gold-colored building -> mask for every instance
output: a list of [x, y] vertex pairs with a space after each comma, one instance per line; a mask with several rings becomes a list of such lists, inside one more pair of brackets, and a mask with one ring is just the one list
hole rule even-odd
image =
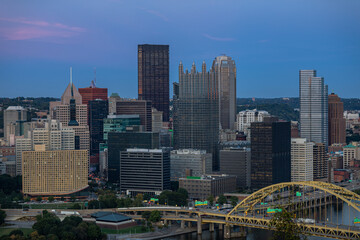
[[36, 148], [37, 151], [27, 151], [22, 153], [22, 181], [23, 193], [27, 195], [65, 195], [80, 191], [88, 187], [88, 150], [67, 150], [45, 151], [41, 148]]

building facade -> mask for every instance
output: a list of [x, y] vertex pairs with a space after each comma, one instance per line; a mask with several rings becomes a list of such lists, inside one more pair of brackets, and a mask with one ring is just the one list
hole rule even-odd
[[346, 143], [346, 121], [344, 117], [344, 112], [343, 103], [339, 97], [335, 94], [333, 93], [328, 96], [328, 134], [329, 140], [328, 142], [329, 146], [335, 143]]
[[138, 45], [138, 96], [139, 100], [144, 100], [151, 101], [152, 107], [156, 108], [159, 111], [163, 112], [163, 121], [168, 123], [169, 119], [169, 45], [153, 45], [145, 44], [143, 45]]
[[243, 147], [245, 148], [227, 148], [220, 150], [219, 159], [220, 157], [220, 172], [223, 174], [235, 175], [237, 178], [237, 187], [243, 189], [250, 188], [251, 184], [251, 152], [250, 148]]
[[219, 98], [219, 121], [221, 129], [235, 129], [236, 111], [236, 70], [235, 61], [231, 57], [224, 55], [215, 58], [212, 65], [212, 68], [215, 73], [217, 80], [218, 84]]
[[313, 181], [314, 177], [313, 170], [313, 150], [314, 142], [307, 142], [305, 138], [292, 138], [291, 141], [291, 182], [302, 181]]
[[187, 69], [184, 73], [182, 62], [179, 66], [179, 95], [174, 95], [174, 113], [173, 117], [174, 131], [174, 149], [194, 149], [205, 150], [213, 155], [213, 168], [218, 169], [217, 145], [219, 140], [219, 104], [218, 83], [213, 70], [207, 73], [205, 62], [202, 66], [202, 72], [197, 72], [194, 63], [189, 73]]
[[91, 100], [88, 102], [89, 110], [89, 114], [90, 142], [91, 140], [90, 149], [90, 154], [93, 155], [99, 154], [99, 147], [100, 143], [104, 143], [104, 138], [103, 140], [104, 132], [104, 119], [107, 118], [108, 114], [108, 101], [106, 100], [102, 100], [98, 99], [96, 100]]
[[120, 151], [124, 151], [128, 148], [156, 149], [160, 148], [159, 147], [159, 133], [143, 132], [109, 132], [108, 135], [108, 180], [114, 183], [119, 182], [120, 178]]
[[120, 191], [126, 191], [128, 195], [136, 196], [139, 193], [147, 193], [151, 195], [159, 195], [164, 190], [170, 189], [170, 155], [169, 151], [158, 149], [128, 149], [125, 151], [120, 151]]
[[22, 180], [23, 192], [24, 194], [33, 196], [38, 195], [66, 195], [80, 191], [88, 187], [88, 155], [87, 150], [60, 150], [56, 151], [31, 151], [23, 152], [22, 159], [22, 173], [23, 171]]
[[301, 138], [305, 138], [309, 141], [312, 141], [318, 143], [323, 143], [328, 147], [328, 86], [324, 84], [324, 78], [316, 76], [316, 70], [300, 70], [299, 77], [300, 117], [300, 132]]
[[20, 106], [10, 106], [5, 110], [4, 111], [3, 125], [4, 133], [4, 137], [7, 142], [7, 145], [10, 145], [10, 125], [13, 124], [14, 124], [19, 121], [27, 121], [27, 110]]
[[326, 147], [324, 143], [315, 143], [313, 147], [313, 166], [314, 180], [327, 178], [326, 177], [328, 176], [328, 167], [326, 151]]
[[290, 122], [277, 122], [269, 121], [267, 122], [253, 122], [251, 125], [251, 184], [252, 188], [259, 189], [274, 184], [282, 182], [287, 182], [291, 181], [291, 136], [290, 138], [291, 129]]
[[204, 150], [184, 149], [179, 150], [175, 150], [171, 151], [170, 159], [171, 173], [171, 181], [177, 181], [181, 178], [186, 177], [186, 171], [189, 170], [192, 172], [191, 176], [198, 176], [207, 175], [212, 173], [212, 155]]
[[140, 119], [141, 125], [143, 125], [146, 131], [151, 132], [152, 130], [152, 112], [151, 103], [150, 101], [140, 100], [122, 100], [116, 102], [116, 115], [139, 115]]
[[351, 143], [343, 147], [343, 167], [344, 169], [348, 168], [352, 165], [352, 161], [356, 160], [360, 160], [360, 147], [359, 142], [351, 142]]
[[188, 177], [179, 179], [179, 188], [187, 189], [189, 198], [195, 200], [206, 200], [210, 196], [216, 197], [223, 194], [228, 192], [232, 192], [236, 190], [236, 176], [232, 176], [224, 174], [222, 175], [209, 175], [198, 177]]
[[256, 109], [252, 109], [254, 110], [249, 110], [241, 111], [237, 114], [236, 129], [241, 132], [244, 132], [245, 134], [248, 138], [249, 139], [251, 138], [250, 131], [250, 127], [252, 122], [262, 122], [264, 121], [264, 117], [270, 117], [270, 114], [266, 111], [260, 111]]

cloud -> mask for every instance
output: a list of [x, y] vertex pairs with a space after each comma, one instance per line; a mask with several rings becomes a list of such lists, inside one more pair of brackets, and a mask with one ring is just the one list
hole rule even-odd
[[53, 37], [60, 38], [69, 38], [77, 35], [81, 33], [86, 32], [85, 28], [70, 26], [60, 23], [53, 23], [45, 21], [31, 20], [23, 18], [0, 18], [0, 21], [5, 22], [11, 23], [15, 23], [15, 26], [11, 25], [7, 27], [3, 27], [0, 29], [0, 33], [5, 39], [10, 40], [23, 40], [45, 38], [49, 38]]
[[237, 39], [233, 38], [225, 38], [215, 37], [208, 34], [203, 34], [203, 36], [211, 40], [218, 41], [234, 41]]
[[146, 9], [148, 10], [144, 10], [147, 12], [162, 19], [163, 21], [168, 22], [169, 19], [164, 15], [159, 12], [155, 11], [156, 10], [152, 10]]

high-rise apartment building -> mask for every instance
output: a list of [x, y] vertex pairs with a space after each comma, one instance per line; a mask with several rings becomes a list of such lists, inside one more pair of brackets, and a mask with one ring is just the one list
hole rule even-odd
[[104, 119], [107, 118], [108, 114], [108, 101], [106, 100], [97, 99], [95, 100], [91, 100], [88, 102], [89, 110], [89, 115], [90, 139], [91, 143], [90, 148], [90, 154], [93, 155], [99, 154], [99, 147], [100, 143], [104, 143], [103, 135], [104, 125]]
[[182, 62], [179, 66], [179, 95], [174, 97], [174, 145], [175, 149], [194, 149], [205, 150], [213, 155], [213, 168], [218, 170], [217, 146], [219, 139], [219, 106], [218, 81], [213, 70], [209, 72], [206, 71], [206, 64], [203, 63], [201, 72], [197, 72], [195, 65], [194, 63], [189, 73], [187, 69], [184, 73]]
[[313, 142], [309, 142], [304, 138], [292, 138], [291, 141], [291, 181], [295, 182], [298, 181], [313, 181], [313, 148], [314, 144]]
[[282, 182], [287, 182], [291, 181], [291, 136], [290, 138], [291, 129], [290, 122], [275, 122], [270, 120], [263, 122], [255, 122], [251, 123], [251, 184], [252, 188], [259, 189], [274, 184]]
[[158, 149], [136, 149], [129, 149], [120, 152], [120, 191], [126, 191], [129, 195], [135, 196], [139, 193], [147, 193], [153, 195], [159, 195], [164, 190], [170, 189], [170, 155], [169, 151]]
[[359, 142], [351, 142], [351, 143], [343, 147], [343, 168], [345, 169], [351, 166], [353, 160], [360, 160], [360, 146]]
[[192, 176], [198, 176], [207, 175], [212, 173], [212, 155], [204, 150], [184, 149], [179, 150], [175, 150], [171, 151], [170, 160], [171, 177], [171, 181], [177, 181], [181, 178], [186, 177], [186, 171], [188, 170], [192, 172]]
[[231, 57], [224, 55], [215, 58], [212, 65], [212, 69], [215, 73], [217, 80], [218, 84], [219, 98], [219, 124], [222, 129], [235, 129], [236, 111], [236, 70], [235, 61]]
[[326, 151], [326, 145], [323, 143], [315, 143], [313, 147], [313, 170], [314, 180], [319, 179], [323, 179], [327, 177], [328, 173], [328, 167]]
[[343, 115], [344, 115], [344, 110], [343, 103], [340, 98], [336, 94], [332, 93], [328, 96], [328, 135], [329, 139], [328, 142], [329, 146], [333, 144], [334, 143], [346, 143], [346, 121]]
[[301, 138], [305, 138], [309, 141], [312, 141], [318, 143], [324, 143], [327, 147], [328, 141], [328, 86], [324, 84], [324, 78], [316, 76], [316, 70], [300, 70], [299, 76], [299, 80], [300, 112], [300, 132]]
[[152, 107], [156, 108], [159, 111], [163, 112], [163, 121], [168, 123], [169, 119], [169, 45], [153, 45], [145, 44], [143, 45], [138, 45], [138, 99], [151, 101]]
[[27, 121], [27, 110], [20, 106], [10, 106], [5, 110], [4, 111], [3, 127], [4, 131], [4, 137], [7, 142], [8, 146], [10, 142], [10, 125], [15, 123], [19, 121]]
[[116, 102], [116, 115], [139, 115], [140, 119], [141, 125], [143, 125], [146, 131], [151, 132], [152, 130], [152, 110], [151, 103], [150, 101], [140, 100], [122, 100]]
[[251, 184], [251, 153], [250, 148], [243, 147], [241, 148], [225, 148], [220, 151], [219, 157], [220, 161], [220, 173], [224, 174], [235, 175], [237, 178], [236, 183], [237, 181], [237, 187], [245, 189], [246, 188], [250, 188]]
[[108, 180], [111, 182], [119, 182], [120, 166], [120, 151], [124, 151], [128, 148], [159, 149], [159, 133], [145, 132], [109, 132], [108, 135]]
[[87, 150], [58, 150], [56, 151], [27, 151], [22, 153], [22, 188], [24, 194], [33, 196], [40, 195], [65, 195], [74, 193], [82, 190], [88, 187], [88, 154]]

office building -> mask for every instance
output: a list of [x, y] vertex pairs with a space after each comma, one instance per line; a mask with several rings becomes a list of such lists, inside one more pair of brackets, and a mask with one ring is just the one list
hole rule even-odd
[[324, 78], [316, 76], [316, 70], [300, 70], [299, 79], [300, 86], [299, 90], [300, 102], [300, 132], [301, 138], [305, 138], [309, 141], [319, 143], [323, 143], [328, 147], [328, 86], [324, 84]]
[[307, 142], [305, 138], [292, 138], [291, 141], [291, 182], [304, 181], [313, 181], [313, 150], [314, 142]]
[[354, 164], [351, 163], [355, 160], [360, 160], [360, 147], [359, 142], [351, 142], [351, 143], [343, 147], [343, 167], [344, 169], [348, 168]]
[[159, 149], [128, 149], [125, 151], [120, 151], [120, 191], [126, 191], [127, 195], [135, 196], [139, 193], [147, 193], [151, 195], [159, 195], [164, 190], [170, 189], [170, 154], [168, 151]]
[[179, 66], [179, 96], [174, 96], [174, 112], [173, 116], [174, 132], [174, 149], [200, 149], [212, 154], [213, 158], [213, 170], [218, 169], [217, 145], [219, 140], [219, 110], [218, 83], [214, 71], [207, 72], [205, 62], [202, 66], [202, 72], [197, 72], [195, 65], [194, 63], [189, 73], [187, 69], [184, 73], [182, 62]]
[[244, 188], [250, 188], [251, 184], [251, 153], [250, 148], [243, 147], [241, 148], [225, 148], [221, 150], [219, 155], [220, 161], [220, 173], [224, 174], [233, 175], [237, 177], [236, 184], [238, 188], [246, 189]]
[[108, 133], [111, 132], [125, 132], [127, 127], [130, 126], [140, 126], [140, 119], [139, 115], [109, 115], [104, 119], [103, 134], [103, 138], [106, 142], [108, 139]]
[[138, 100], [122, 100], [116, 102], [116, 115], [139, 115], [140, 119], [141, 125], [143, 125], [146, 131], [151, 132], [152, 130], [152, 112], [151, 103], [150, 101]]
[[346, 121], [344, 117], [344, 112], [343, 103], [339, 97], [336, 94], [332, 93], [328, 96], [328, 135], [329, 139], [328, 142], [329, 146], [335, 143], [346, 143]]
[[179, 178], [179, 188], [187, 189], [189, 198], [195, 200], [206, 200], [210, 196], [216, 197], [225, 193], [232, 192], [236, 190], [236, 176], [226, 175], [227, 174], [217, 175], [195, 176], [189, 176], [185, 178]]
[[31, 151], [33, 149], [32, 146], [32, 142], [31, 138], [19, 138], [17, 139], [16, 140], [16, 148], [15, 153], [16, 151], [16, 175], [22, 175], [22, 156], [23, 152], [27, 151]]
[[215, 58], [212, 65], [212, 69], [215, 73], [217, 80], [218, 84], [219, 102], [219, 123], [221, 129], [235, 129], [236, 111], [236, 70], [235, 61], [231, 57], [224, 55]]
[[89, 101], [95, 100], [98, 99], [106, 101], [108, 100], [108, 89], [106, 88], [100, 88], [96, 87], [96, 85], [94, 81], [91, 81], [91, 85], [89, 87], [85, 88], [79, 88], [78, 90], [80, 94], [82, 97], [82, 104], [89, 105]]
[[169, 45], [153, 45], [146, 44], [142, 45], [138, 45], [138, 100], [144, 100], [151, 101], [152, 107], [156, 108], [159, 111], [163, 112], [163, 121], [168, 123], [169, 119]]
[[111, 182], [119, 182], [120, 172], [120, 151], [124, 151], [128, 148], [156, 149], [160, 148], [159, 147], [159, 133], [145, 132], [109, 132], [108, 135], [108, 180]]
[[82, 190], [88, 187], [88, 154], [87, 150], [68, 150], [46, 151], [36, 150], [34, 151], [29, 151], [23, 152], [22, 159], [22, 186], [23, 194], [34, 196], [38, 195], [42, 196], [47, 195], [68, 195]]
[[99, 147], [100, 143], [104, 143], [104, 138], [103, 140], [104, 132], [104, 119], [107, 118], [108, 114], [108, 104], [107, 100], [95, 99], [97, 100], [90, 100], [88, 103], [89, 108], [89, 112], [90, 142], [91, 140], [90, 149], [90, 155], [94, 155], [99, 154]]
[[163, 119], [162, 115], [163, 115], [161, 111], [158, 111], [154, 108], [152, 108], [152, 132], [160, 132], [163, 127]]
[[10, 132], [9, 134], [10, 129], [9, 129], [11, 124], [14, 124], [19, 121], [27, 121], [27, 110], [20, 106], [10, 106], [5, 110], [4, 111], [3, 125], [4, 133], [4, 137], [7, 142], [7, 145], [10, 146], [9, 141], [10, 143]]
[[186, 170], [191, 170], [193, 176], [198, 176], [207, 175], [212, 173], [212, 155], [204, 150], [184, 149], [179, 150], [175, 150], [171, 151], [170, 160], [171, 177], [171, 181], [177, 181], [181, 178], [186, 177]]
[[261, 122], [255, 122], [251, 123], [251, 188], [258, 189], [274, 184], [282, 182], [287, 182], [291, 181], [291, 140], [290, 135], [291, 131], [290, 122], [276, 122], [272, 120]]
[[323, 143], [315, 143], [313, 147], [313, 166], [314, 180], [327, 178], [328, 173], [328, 167], [326, 151], [326, 145]]
[[241, 132], [245, 132], [244, 133], [248, 138], [249, 139], [251, 138], [250, 131], [250, 127], [252, 122], [263, 122], [265, 117], [270, 117], [270, 114], [266, 111], [260, 111], [256, 109], [252, 109], [254, 110], [249, 110], [241, 111], [237, 114], [236, 119], [237, 117], [236, 126], [237, 126], [236, 129]]

